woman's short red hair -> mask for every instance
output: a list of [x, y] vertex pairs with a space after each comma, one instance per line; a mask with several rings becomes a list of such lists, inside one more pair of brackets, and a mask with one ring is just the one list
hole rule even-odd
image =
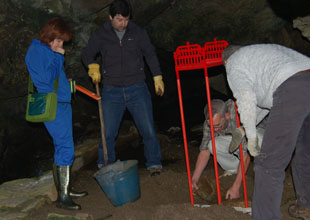
[[72, 38], [72, 34], [69, 27], [66, 24], [63, 19], [57, 17], [49, 20], [43, 27], [40, 31], [39, 38], [40, 42], [49, 45], [50, 41], [51, 42], [55, 39], [60, 39], [64, 41], [68, 41]]

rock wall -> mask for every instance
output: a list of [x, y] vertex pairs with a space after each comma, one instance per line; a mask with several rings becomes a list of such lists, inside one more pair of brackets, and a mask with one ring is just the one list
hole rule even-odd
[[301, 32], [302, 36], [309, 40], [310, 42], [310, 16], [305, 16], [307, 17], [299, 17], [294, 20], [293, 21], [293, 27], [299, 29]]

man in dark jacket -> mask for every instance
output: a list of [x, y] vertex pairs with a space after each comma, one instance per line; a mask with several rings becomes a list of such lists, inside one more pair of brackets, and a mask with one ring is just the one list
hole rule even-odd
[[[92, 35], [87, 45], [82, 52], [82, 61], [89, 69], [88, 73], [94, 83], [102, 82], [103, 86], [102, 93], [102, 99], [105, 133], [107, 145], [108, 157], [108, 163], [113, 163], [115, 160], [115, 141], [125, 108], [129, 110], [143, 139], [146, 164], [147, 169], [151, 171], [151, 175], [158, 175], [162, 169], [160, 148], [155, 131], [153, 117], [151, 97], [148, 89], [145, 83], [144, 62], [143, 57], [145, 58], [153, 76], [156, 94], [162, 96], [164, 93], [164, 84], [162, 78], [162, 74], [154, 48], [145, 30], [140, 27], [130, 20], [131, 12], [131, 7], [128, 1], [124, 0], [114, 0], [110, 6], [109, 14], [109, 20]], [[102, 147], [99, 145], [98, 167], [104, 163]], [[100, 53], [102, 60], [102, 65], [96, 64], [96, 56]]]

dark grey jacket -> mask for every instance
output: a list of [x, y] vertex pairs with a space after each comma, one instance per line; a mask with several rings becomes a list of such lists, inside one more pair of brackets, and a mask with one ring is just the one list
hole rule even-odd
[[111, 21], [107, 21], [104, 25], [93, 33], [87, 45], [82, 52], [82, 61], [87, 67], [89, 64], [96, 63], [96, 56], [100, 53], [102, 60], [101, 69], [103, 85], [126, 86], [131, 85], [144, 80], [145, 78], [143, 57], [145, 57], [147, 63], [154, 77], [162, 74], [156, 54], [154, 46], [151, 43], [146, 31], [131, 21], [130, 20], [121, 42], [113, 29]]

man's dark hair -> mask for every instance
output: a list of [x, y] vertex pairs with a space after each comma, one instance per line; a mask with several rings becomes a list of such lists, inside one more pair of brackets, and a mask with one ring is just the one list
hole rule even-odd
[[223, 63], [228, 60], [231, 55], [243, 46], [239, 45], [228, 45], [224, 50], [222, 54], [222, 59]]
[[[218, 115], [224, 116], [228, 111], [228, 110], [227, 106], [223, 100], [217, 99], [212, 99], [211, 102], [212, 118], [213, 118], [215, 114], [220, 114]], [[204, 113], [206, 121], [207, 120], [209, 120], [209, 113], [208, 104], [207, 104], [204, 109]]]
[[131, 6], [129, 1], [127, 0], [114, 0], [111, 4], [109, 9], [109, 13], [113, 19], [115, 15], [119, 14], [123, 16], [124, 17], [130, 17], [131, 19], [132, 11]]

